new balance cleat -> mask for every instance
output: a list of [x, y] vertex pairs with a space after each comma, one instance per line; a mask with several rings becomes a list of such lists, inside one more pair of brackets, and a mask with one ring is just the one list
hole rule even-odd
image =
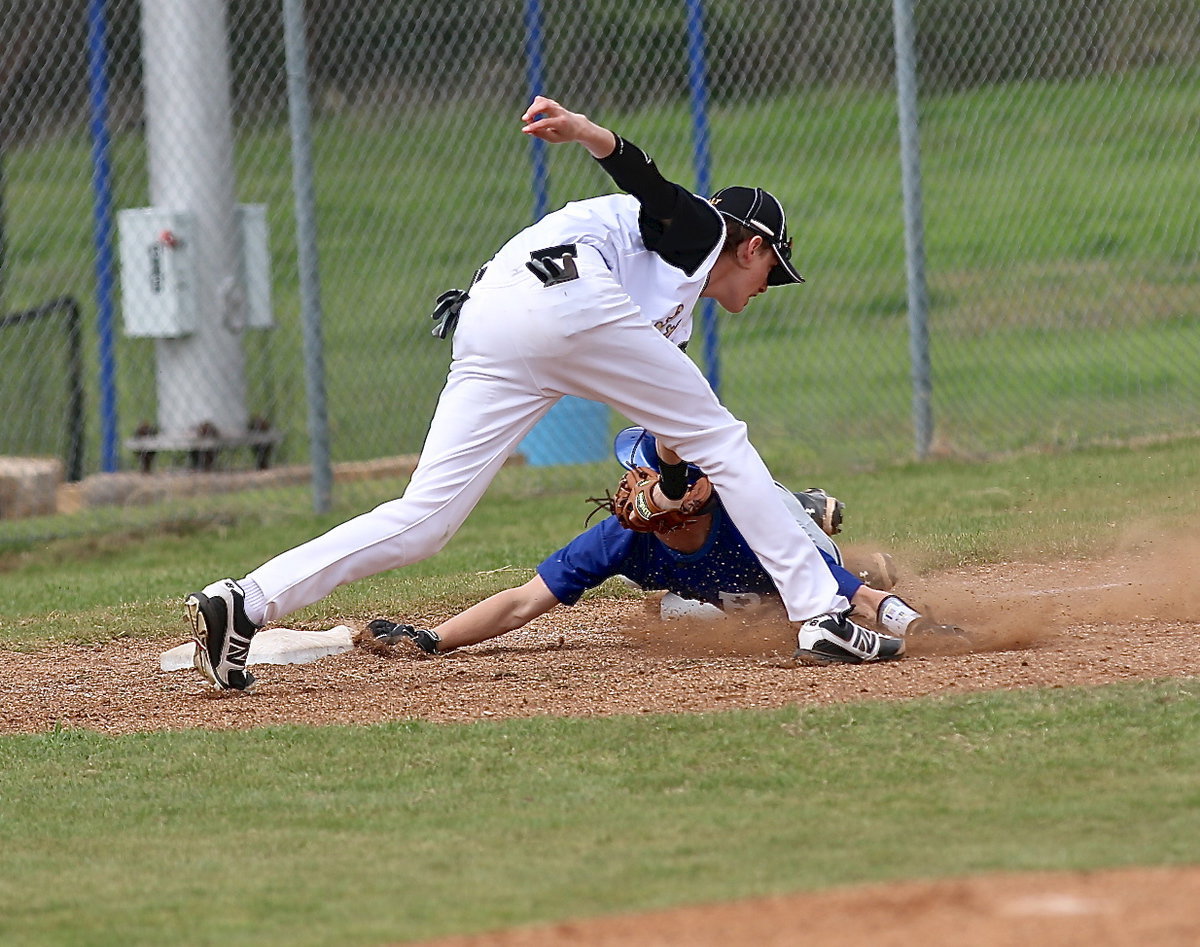
[[259, 629], [247, 617], [244, 608], [244, 594], [239, 585], [231, 579], [224, 579], [205, 587], [202, 591], [190, 594], [185, 601], [185, 612], [192, 626], [195, 649], [193, 665], [216, 689], [245, 691], [252, 688], [255, 679], [246, 669], [251, 639]]
[[905, 654], [905, 642], [903, 638], [880, 634], [855, 624], [844, 615], [824, 615], [805, 622], [798, 632], [798, 648], [793, 657], [805, 664], [861, 663], [896, 660]]
[[368, 631], [376, 641], [387, 645], [400, 646], [409, 645], [428, 655], [439, 654], [440, 639], [436, 632], [408, 624], [396, 623], [386, 619], [374, 619], [368, 625]]

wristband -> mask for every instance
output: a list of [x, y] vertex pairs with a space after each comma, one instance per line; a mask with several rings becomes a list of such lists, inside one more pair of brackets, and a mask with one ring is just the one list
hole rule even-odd
[[667, 464], [660, 459], [659, 464], [660, 481], [659, 485], [664, 497], [670, 500], [681, 500], [687, 492], [687, 471], [688, 465], [686, 461], [681, 461], [676, 464]]

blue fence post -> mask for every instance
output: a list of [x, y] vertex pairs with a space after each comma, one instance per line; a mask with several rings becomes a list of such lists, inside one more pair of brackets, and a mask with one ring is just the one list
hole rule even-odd
[[[703, 8], [703, 0], [685, 0], [689, 89], [693, 127], [694, 161], [698, 193], [706, 197], [711, 195], [710, 131], [708, 117], [708, 99]], [[701, 311], [701, 323], [706, 365], [705, 374], [713, 390], [719, 394], [720, 382], [719, 336], [715, 302], [711, 299], [703, 299]]]
[[99, 373], [101, 468], [105, 473], [118, 471], [116, 370], [113, 316], [112, 195], [109, 136], [107, 119], [108, 97], [105, 0], [89, 0], [87, 13], [90, 123], [93, 199]]
[[[544, 94], [542, 17], [540, 0], [526, 0], [525, 12], [527, 72], [531, 95]], [[538, 220], [547, 213], [549, 177], [547, 157], [547, 142], [533, 137], [531, 155], [532, 164], [533, 220]]]

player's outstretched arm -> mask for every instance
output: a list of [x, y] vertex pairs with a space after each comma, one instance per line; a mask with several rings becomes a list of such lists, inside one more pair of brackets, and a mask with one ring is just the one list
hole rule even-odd
[[612, 131], [593, 122], [585, 114], [572, 112], [557, 102], [539, 94], [521, 117], [524, 133], [551, 143], [578, 142], [595, 158], [607, 158], [616, 149], [617, 139]]
[[644, 214], [671, 231], [670, 239], [662, 235], [651, 248], [669, 263], [690, 273], [704, 260], [725, 234], [721, 217], [707, 200], [664, 178], [648, 155], [626, 139], [620, 138], [612, 131], [591, 121], [586, 115], [570, 111], [554, 100], [538, 95], [521, 117], [524, 133], [552, 143], [574, 141], [583, 145], [620, 188], [638, 200]]
[[456, 615], [434, 629], [440, 639], [439, 651], [446, 651], [491, 639], [521, 627], [560, 604], [539, 574], [522, 586], [499, 592]]

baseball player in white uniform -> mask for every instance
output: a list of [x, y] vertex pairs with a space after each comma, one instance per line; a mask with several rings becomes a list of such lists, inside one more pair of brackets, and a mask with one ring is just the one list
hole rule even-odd
[[666, 463], [652, 499], [658, 510], [678, 506], [686, 489], [687, 461], [705, 470], [729, 515], [778, 588], [788, 616], [798, 627], [799, 646], [844, 649], [847, 660], [873, 661], [902, 655], [904, 641], [857, 626], [848, 618], [849, 606], [812, 541], [788, 511], [770, 473], [747, 437], [747, 428], [722, 405], [698, 368], [682, 350], [692, 331], [692, 307], [705, 296], [735, 314], [769, 287], [803, 282], [793, 265], [784, 211], [778, 200], [759, 187], [729, 187], [707, 200], [663, 178], [648, 155], [610, 130], [544, 96], [537, 96], [522, 116], [524, 133], [552, 143], [578, 142], [625, 192], [569, 203], [513, 237], [480, 269], [468, 293], [443, 294], [441, 333], [453, 333], [453, 360], [417, 467], [404, 494], [268, 561], [239, 581], [222, 579], [187, 597], [185, 607], [196, 645], [194, 665], [215, 688], [246, 690], [254, 681], [244, 667], [251, 638], [259, 628], [328, 595], [338, 586], [430, 557], [454, 535], [507, 457], [560, 397], [568, 394], [606, 403], [656, 436]]

